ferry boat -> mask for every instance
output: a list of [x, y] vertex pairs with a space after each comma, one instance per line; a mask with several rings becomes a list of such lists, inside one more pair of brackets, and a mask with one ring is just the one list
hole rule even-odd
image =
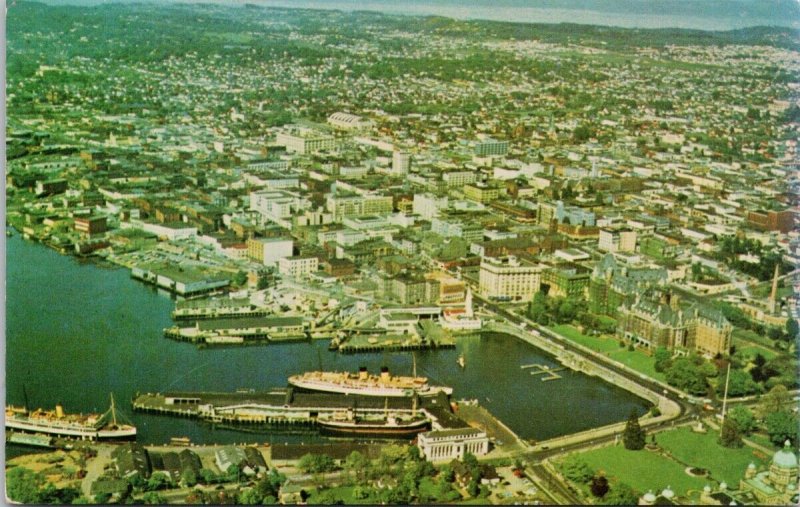
[[362, 367], [357, 374], [346, 372], [336, 372], [314, 371], [288, 377], [288, 383], [293, 387], [312, 392], [325, 392], [371, 396], [392, 397], [409, 397], [415, 394], [421, 396], [431, 396], [443, 393], [448, 395], [452, 394], [452, 388], [448, 387], [431, 385], [426, 377], [418, 377], [392, 376], [387, 367], [382, 367], [380, 376], [372, 375], [367, 372], [366, 368]]
[[317, 422], [322, 430], [335, 434], [367, 434], [373, 436], [400, 437], [412, 436], [425, 431], [429, 428], [430, 420], [416, 411], [416, 397], [413, 411], [409, 414], [388, 411], [388, 397], [383, 413], [357, 413], [354, 408], [324, 416], [317, 417]]
[[118, 423], [116, 413], [114, 401], [112, 396], [110, 409], [103, 414], [66, 414], [61, 405], [56, 405], [55, 409], [50, 411], [39, 409], [30, 412], [27, 408], [6, 406], [5, 421], [6, 431], [51, 435], [82, 440], [120, 440], [135, 439], [137, 431], [135, 426]]

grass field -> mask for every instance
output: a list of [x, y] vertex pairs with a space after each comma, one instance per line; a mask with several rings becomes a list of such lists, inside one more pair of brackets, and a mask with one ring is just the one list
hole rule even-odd
[[308, 499], [308, 504], [311, 505], [319, 504], [318, 500], [323, 491], [327, 492], [326, 494], [332, 495], [335, 499], [343, 501], [344, 504], [370, 504], [369, 500], [365, 499], [364, 500], [356, 499], [353, 495], [354, 486], [339, 486], [341, 487], [328, 488], [323, 490], [313, 491]]
[[717, 443], [718, 433], [711, 431], [705, 434], [694, 433], [689, 428], [680, 428], [675, 430], [658, 434], [656, 438], [659, 445], [670, 452], [677, 459], [689, 465], [709, 470], [713, 479], [733, 485], [738, 483], [749, 463], [753, 462], [758, 466], [763, 464], [763, 460], [758, 456], [754, 454], [754, 449], [745, 446], [738, 449], [725, 448]]
[[685, 473], [685, 467], [656, 453], [645, 450], [637, 451], [626, 450], [622, 444], [594, 450], [578, 454], [579, 458], [585, 462], [596, 472], [603, 471], [611, 483], [624, 482], [642, 494], [652, 489], [656, 493], [669, 486], [680, 496], [687, 497], [691, 491], [693, 498], [706, 484], [706, 479], [690, 476]]
[[573, 326], [565, 324], [553, 326], [551, 330], [577, 343], [602, 354], [654, 379], [665, 381], [664, 374], [655, 371], [654, 366], [654, 361], [650, 356], [639, 350], [630, 351], [625, 347], [619, 347], [619, 341], [615, 338], [604, 336], [595, 337], [582, 334]]

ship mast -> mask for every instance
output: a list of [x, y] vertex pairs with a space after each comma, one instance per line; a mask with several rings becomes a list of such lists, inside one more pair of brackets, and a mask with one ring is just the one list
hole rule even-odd
[[415, 379], [417, 377], [416, 368], [416, 363], [415, 354], [412, 350], [412, 375]]
[[111, 404], [110, 409], [110, 413], [111, 411], [113, 425], [116, 427], [118, 425], [117, 423], [115, 407], [115, 403], [113, 395], [113, 393], [110, 393]]
[[385, 408], [384, 406], [385, 413], [385, 417], [387, 421], [388, 419], [388, 397], [386, 397], [385, 400]]

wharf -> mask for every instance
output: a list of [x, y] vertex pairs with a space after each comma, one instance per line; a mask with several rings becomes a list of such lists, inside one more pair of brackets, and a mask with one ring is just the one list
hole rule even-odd
[[[388, 398], [367, 396], [300, 392], [292, 388], [258, 392], [239, 392], [229, 393], [195, 392], [149, 393], [137, 395], [132, 402], [134, 410], [159, 414], [200, 419], [216, 424], [276, 427], [316, 427], [319, 415], [330, 416], [349, 410], [356, 410], [360, 413], [382, 414], [386, 411], [396, 414], [410, 414], [415, 410], [413, 397], [400, 397]], [[433, 424], [438, 420], [425, 409], [445, 407], [449, 412], [449, 403], [446, 395], [442, 394], [434, 397], [417, 398], [417, 410], [431, 419]]]
[[452, 334], [439, 326], [429, 321], [424, 321], [417, 328], [416, 332], [406, 333], [389, 332], [385, 329], [378, 328], [373, 330], [361, 329], [354, 330], [350, 335], [336, 342], [339, 351], [346, 354], [368, 352], [381, 352], [386, 350], [397, 351], [407, 351], [431, 349], [442, 349], [455, 348], [455, 340]]

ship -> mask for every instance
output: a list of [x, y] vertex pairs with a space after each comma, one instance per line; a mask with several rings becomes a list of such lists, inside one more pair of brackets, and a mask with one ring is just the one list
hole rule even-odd
[[25, 407], [6, 406], [5, 421], [6, 432], [17, 432], [50, 435], [72, 439], [89, 440], [126, 440], [135, 439], [137, 431], [135, 426], [118, 423], [113, 396], [109, 410], [102, 414], [67, 414], [61, 405], [57, 404], [54, 410], [47, 410], [37, 409], [31, 412]]
[[366, 368], [362, 367], [357, 374], [341, 372], [314, 371], [288, 377], [288, 384], [300, 390], [315, 392], [327, 392], [340, 394], [388, 397], [409, 397], [414, 395], [425, 396], [433, 396], [442, 393], [448, 395], [452, 394], [452, 387], [430, 385], [426, 377], [418, 377], [392, 376], [387, 367], [382, 367], [379, 376], [369, 374]]
[[465, 368], [465, 357], [462, 353], [457, 359], [457, 363], [462, 369]]
[[328, 416], [317, 417], [317, 423], [322, 430], [332, 434], [354, 435], [362, 434], [376, 437], [380, 436], [389, 437], [410, 437], [427, 430], [430, 425], [430, 420], [416, 411], [416, 397], [415, 401], [415, 408], [411, 414], [402, 414], [388, 411], [388, 399], [383, 413], [365, 413], [359, 414], [354, 407], [346, 411], [336, 412]]

